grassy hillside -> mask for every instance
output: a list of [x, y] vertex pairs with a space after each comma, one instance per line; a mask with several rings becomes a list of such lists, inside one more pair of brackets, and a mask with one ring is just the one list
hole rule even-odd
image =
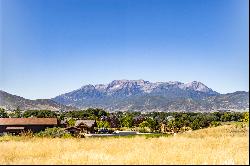
[[16, 137], [0, 137], [0, 164], [249, 164], [249, 127], [237, 124], [231, 124], [217, 127], [204, 129], [185, 133], [174, 136], [154, 138], [138, 137], [134, 137], [126, 138], [122, 137], [118, 138], [91, 138], [81, 139], [77, 138], [63, 139]]

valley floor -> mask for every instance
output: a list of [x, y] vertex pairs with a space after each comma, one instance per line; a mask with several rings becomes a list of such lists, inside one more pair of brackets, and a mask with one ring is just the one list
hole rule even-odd
[[249, 127], [238, 127], [233, 124], [204, 129], [175, 135], [176, 136], [153, 138], [149, 138], [138, 136], [127, 138], [125, 137], [115, 138], [110, 137], [104, 138], [47, 138], [9, 137], [11, 136], [0, 137], [0, 164], [249, 164]]

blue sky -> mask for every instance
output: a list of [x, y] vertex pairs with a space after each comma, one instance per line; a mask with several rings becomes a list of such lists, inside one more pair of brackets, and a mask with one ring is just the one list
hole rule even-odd
[[29, 99], [50, 98], [72, 90], [77, 89], [86, 84], [107, 83], [119, 79], [142, 79], [154, 82], [159, 81], [179, 81], [183, 82], [200, 81], [220, 93], [227, 93], [239, 90], [249, 91], [249, 46], [249, 15], [249, 0], [0, 0], [0, 38], [0, 89]]

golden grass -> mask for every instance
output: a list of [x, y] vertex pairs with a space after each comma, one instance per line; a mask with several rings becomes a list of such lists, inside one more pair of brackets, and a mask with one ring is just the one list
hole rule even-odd
[[56, 138], [52, 139], [48, 138], [36, 138], [4, 137], [0, 138], [0, 164], [248, 164], [249, 162], [249, 134], [248, 127], [242, 128], [237, 128], [233, 125], [227, 125], [213, 128], [204, 129], [176, 135], [177, 136], [169, 137], [152, 138], [146, 139], [145, 137], [119, 138], [78, 138], [64, 139]]

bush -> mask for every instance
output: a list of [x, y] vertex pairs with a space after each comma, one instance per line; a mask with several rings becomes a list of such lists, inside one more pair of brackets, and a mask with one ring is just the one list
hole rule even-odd
[[66, 133], [61, 137], [64, 138], [72, 138], [72, 135], [70, 133]]
[[215, 127], [222, 125], [221, 124], [221, 123], [216, 121], [212, 121], [210, 125], [210, 126]]
[[48, 137], [57, 138], [55, 137], [63, 138], [67, 138], [72, 137], [71, 134], [70, 134], [63, 129], [64, 128], [55, 127], [53, 128], [46, 128], [45, 131], [42, 131], [36, 134], [36, 136], [41, 137]]
[[141, 133], [150, 133], [151, 131], [149, 127], [145, 127], [141, 128], [140, 126], [139, 131]]

